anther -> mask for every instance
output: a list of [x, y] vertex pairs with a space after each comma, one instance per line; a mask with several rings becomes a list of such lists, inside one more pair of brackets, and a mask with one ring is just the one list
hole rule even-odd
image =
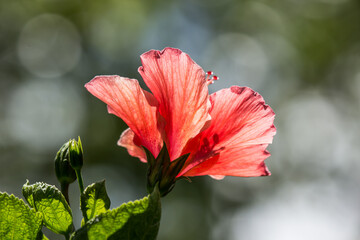
[[219, 77], [215, 75], [214, 76], [212, 71], [207, 71], [206, 74], [206, 78], [207, 84], [211, 84], [215, 81], [219, 79]]

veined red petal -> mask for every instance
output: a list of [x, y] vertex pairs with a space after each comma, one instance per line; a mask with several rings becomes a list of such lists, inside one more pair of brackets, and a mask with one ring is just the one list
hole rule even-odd
[[165, 130], [167, 139], [165, 139], [172, 161], [181, 155], [182, 151], [189, 140], [205, 129], [211, 118], [209, 112], [211, 106], [209, 101], [208, 90], [205, 78], [205, 72], [185, 53], [180, 50], [172, 48], [166, 48], [162, 51], [152, 50], [141, 55], [142, 67], [139, 68], [139, 72], [159, 103], [159, 113], [163, 116], [166, 123]]
[[136, 144], [137, 141], [135, 133], [129, 128], [128, 128], [121, 134], [120, 138], [117, 143], [120, 146], [125, 147], [130, 155], [134, 157], [138, 157], [142, 162], [146, 162], [146, 155], [143, 149], [139, 145], [141, 144]]
[[266, 147], [272, 142], [273, 137], [276, 133], [276, 129], [273, 123], [275, 115], [272, 109], [266, 105], [261, 95], [246, 87], [240, 87], [234, 86], [228, 89], [223, 89], [211, 95], [210, 100], [212, 104], [211, 115], [212, 119], [210, 127], [201, 133], [200, 148], [193, 159], [179, 175], [189, 176], [208, 175], [213, 175], [217, 178], [228, 175], [245, 177], [271, 175], [263, 161], [271, 154], [266, 151]]
[[[113, 75], [114, 76], [97, 76], [84, 86], [92, 94], [104, 102], [108, 105], [108, 112], [120, 117], [130, 128], [139, 141], [139, 146], [143, 145], [148, 149], [156, 156], [159, 152], [162, 146], [162, 142], [161, 134], [158, 127], [157, 108], [158, 104], [157, 101], [151, 93], [142, 90], [137, 80], [125, 78]], [[128, 146], [125, 142], [129, 143], [129, 139], [125, 141], [125, 138], [129, 138], [131, 132], [125, 132], [123, 136], [122, 144]], [[133, 152], [134, 149], [128, 148], [129, 152]], [[140, 155], [140, 159], [144, 160]]]

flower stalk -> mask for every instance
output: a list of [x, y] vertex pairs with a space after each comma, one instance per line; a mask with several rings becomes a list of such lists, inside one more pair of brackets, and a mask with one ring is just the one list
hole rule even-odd
[[[84, 194], [84, 188], [83, 179], [81, 173], [81, 169], [83, 165], [83, 150], [81, 140], [79, 136], [77, 142], [74, 138], [69, 141], [69, 161], [71, 166], [75, 171], [76, 177], [78, 181], [80, 193], [81, 195]], [[86, 214], [82, 214], [86, 223], [88, 219], [88, 218]]]
[[69, 195], [68, 191], [69, 187], [69, 184], [67, 183], [61, 183], [61, 193], [64, 195], [65, 199], [70, 206]]

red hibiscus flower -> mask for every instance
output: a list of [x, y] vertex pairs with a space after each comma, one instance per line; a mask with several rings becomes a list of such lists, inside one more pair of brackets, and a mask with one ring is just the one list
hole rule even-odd
[[141, 55], [142, 66], [138, 70], [146, 84], [152, 93], [147, 92], [140, 87], [137, 80], [116, 76], [97, 76], [85, 85], [88, 91], [108, 105], [108, 112], [121, 118], [130, 127], [121, 134], [118, 145], [125, 147], [131, 156], [138, 157], [141, 161], [146, 162], [147, 156], [142, 146], [151, 152], [154, 156], [158, 156], [164, 144], [166, 144], [170, 162], [186, 154], [190, 154], [175, 177], [209, 175], [218, 179], [228, 176], [250, 177], [271, 175], [263, 161], [271, 154], [266, 150], [276, 132], [276, 128], [273, 124], [275, 114], [271, 108], [265, 103], [261, 95], [246, 87], [232, 86], [209, 95], [208, 86], [216, 77], [211, 79], [188, 55], [180, 50], [166, 47], [163, 51], [151, 50]]

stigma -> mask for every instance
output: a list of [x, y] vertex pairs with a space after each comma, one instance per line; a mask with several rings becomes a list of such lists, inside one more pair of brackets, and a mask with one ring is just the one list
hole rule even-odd
[[219, 77], [215, 75], [214, 74], [212, 71], [207, 71], [206, 73], [206, 77], [205, 79], [208, 85], [212, 84], [215, 81], [219, 79]]

